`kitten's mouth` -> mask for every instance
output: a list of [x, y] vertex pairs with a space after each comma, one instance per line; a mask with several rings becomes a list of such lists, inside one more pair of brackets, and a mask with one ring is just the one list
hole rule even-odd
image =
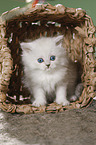
[[46, 71], [50, 71], [50, 68], [46, 68]]
[[45, 69], [47, 72], [51, 70], [51, 68], [50, 67], [46, 67]]

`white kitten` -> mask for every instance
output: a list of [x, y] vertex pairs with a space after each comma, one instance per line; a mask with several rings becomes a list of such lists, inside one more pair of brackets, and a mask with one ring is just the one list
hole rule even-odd
[[66, 54], [66, 52], [64, 48], [62, 46], [61, 39], [62, 41], [63, 37], [61, 34], [60, 36], [54, 37], [42, 37], [33, 41], [29, 42], [24, 42], [20, 43], [22, 50], [22, 60], [24, 67], [24, 83], [25, 85], [29, 90], [31, 94], [34, 98], [33, 105], [36, 106], [44, 105], [47, 103], [47, 99], [50, 100], [52, 96], [53, 98], [56, 97], [55, 100], [57, 104], [68, 105], [69, 103], [68, 99], [67, 101], [67, 96], [70, 97], [74, 95], [76, 83], [77, 75], [77, 71], [75, 65], [71, 62], [69, 60]]

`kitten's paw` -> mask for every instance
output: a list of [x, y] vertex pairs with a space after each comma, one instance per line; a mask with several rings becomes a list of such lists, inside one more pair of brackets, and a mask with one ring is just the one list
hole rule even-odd
[[32, 104], [32, 106], [39, 107], [43, 105], [46, 105], [46, 100], [40, 99], [36, 99]]
[[71, 103], [67, 100], [56, 100], [57, 105], [58, 104], [63, 104], [61, 105], [66, 106], [70, 104]]
[[71, 103], [67, 100], [66, 99], [63, 103], [63, 106], [66, 106], [70, 104]]
[[75, 101], [77, 100], [77, 96], [75, 95], [74, 95], [70, 97], [70, 101], [74, 102]]

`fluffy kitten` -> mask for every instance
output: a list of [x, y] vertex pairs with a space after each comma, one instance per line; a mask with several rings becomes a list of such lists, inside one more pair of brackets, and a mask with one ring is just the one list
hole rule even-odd
[[56, 37], [42, 37], [33, 41], [29, 42], [24, 42], [20, 43], [22, 50], [22, 60], [24, 67], [24, 83], [25, 85], [29, 90], [31, 94], [34, 98], [33, 104], [32, 105], [36, 106], [45, 105], [49, 99], [49, 102], [52, 98], [52, 102], [55, 98], [55, 102], [58, 104], [67, 105], [69, 104], [69, 100], [68, 102], [67, 97], [70, 98], [70, 97], [74, 99], [74, 95], [77, 79], [77, 69], [74, 63], [69, 60], [66, 54], [66, 52], [64, 48], [62, 46], [61, 39], [62, 41], [63, 37], [64, 36], [60, 35]]

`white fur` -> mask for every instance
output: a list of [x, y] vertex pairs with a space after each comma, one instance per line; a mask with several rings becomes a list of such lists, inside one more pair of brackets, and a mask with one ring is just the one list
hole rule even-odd
[[[66, 99], [67, 95], [67, 91], [66, 93], [68, 83], [66, 80], [67, 71], [68, 71], [67, 67], [68, 60], [66, 56], [66, 52], [64, 48], [61, 45], [61, 43], [57, 45], [55, 44], [62, 39], [64, 38], [61, 35], [57, 37], [46, 37], [48, 38], [43, 37], [33, 41], [29, 42], [23, 42], [20, 44], [23, 51], [22, 54], [22, 60], [24, 67], [24, 71], [25, 75], [24, 82], [25, 86], [29, 89], [35, 100], [34, 99], [33, 105], [36, 106], [44, 105], [47, 103], [46, 100], [46, 93], [49, 94], [52, 92], [55, 92], [56, 96], [56, 103], [64, 105], [68, 105], [69, 103], [70, 102]], [[40, 63], [39, 64], [37, 60], [39, 58], [43, 58], [44, 60], [44, 62]], [[53, 61], [51, 61], [49, 57], [53, 55], [57, 58]], [[50, 64], [50, 66], [49, 68], [45, 65]]]

